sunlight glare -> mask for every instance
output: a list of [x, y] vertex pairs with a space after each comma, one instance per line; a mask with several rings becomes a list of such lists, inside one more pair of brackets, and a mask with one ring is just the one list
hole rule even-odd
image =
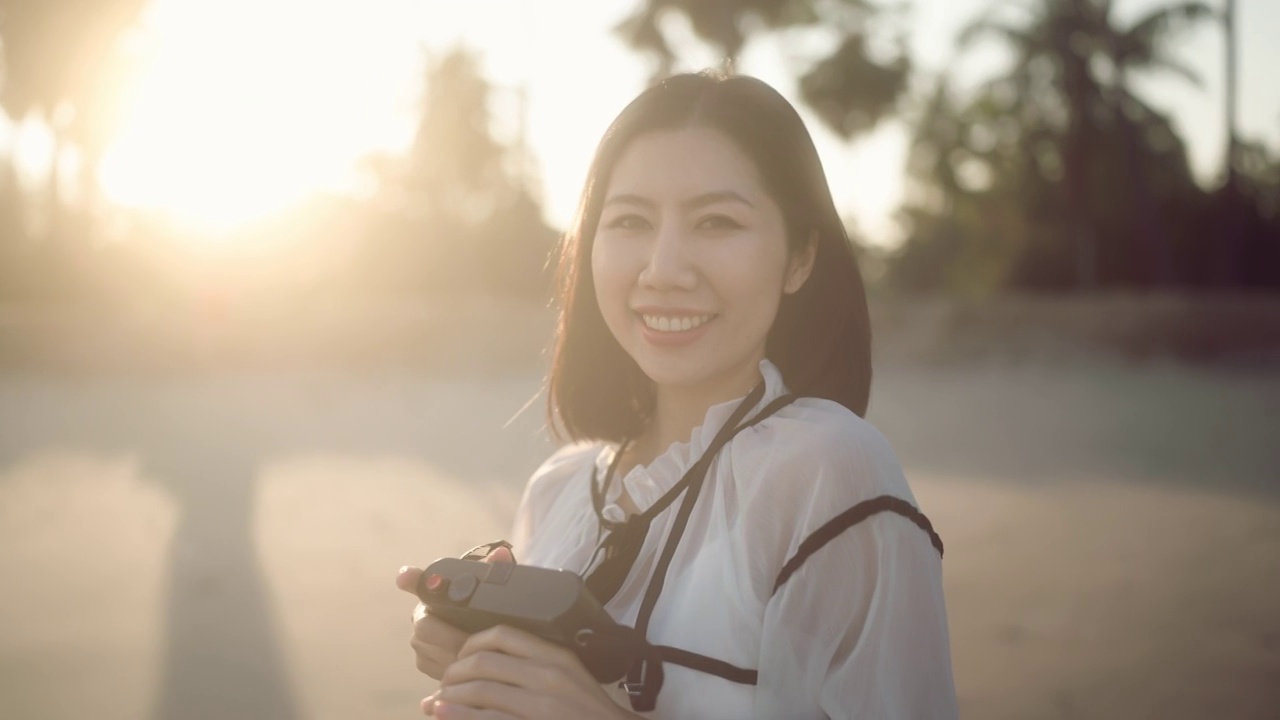
[[[104, 156], [100, 177], [106, 199], [120, 206], [157, 211], [216, 236], [285, 209], [317, 191], [349, 189], [353, 168], [360, 157], [378, 147], [396, 145], [407, 132], [404, 121], [379, 110], [394, 105], [416, 70], [417, 49], [405, 24], [387, 21], [403, 0], [362, 3], [313, 3], [302, 0], [239, 0], [207, 4], [192, 0], [157, 0], [141, 31], [146, 57], [130, 98], [123, 130]], [[397, 26], [406, 36], [395, 37]]]

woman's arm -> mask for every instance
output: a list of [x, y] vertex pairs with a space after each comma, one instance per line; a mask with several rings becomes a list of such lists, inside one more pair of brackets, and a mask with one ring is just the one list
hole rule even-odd
[[[807, 717], [900, 719], [913, 718], [955, 718], [958, 713], [954, 687], [940, 553], [925, 530], [894, 510], [908, 512], [917, 505], [891, 446], [873, 426], [833, 403], [809, 400], [790, 417], [763, 423], [753, 446], [746, 446], [735, 464], [743, 505], [742, 530], [751, 559], [753, 587], [765, 603], [758, 670], [756, 718]], [[778, 585], [783, 568], [800, 556], [805, 560]], [[899, 502], [862, 504], [886, 496]], [[865, 516], [850, 509], [881, 510]]]
[[922, 530], [900, 515], [882, 513], [848, 529], [813, 555], [780, 587], [766, 608], [759, 672], [756, 718], [785, 717], [797, 707], [815, 703], [829, 718], [876, 718], [885, 720], [924, 718], [943, 720], [958, 717], [939, 555]]

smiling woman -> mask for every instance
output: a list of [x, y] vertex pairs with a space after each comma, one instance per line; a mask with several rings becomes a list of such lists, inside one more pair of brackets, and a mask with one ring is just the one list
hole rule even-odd
[[396, 107], [420, 64], [411, 29], [393, 19], [404, 14], [403, 2], [317, 4], [301, 1], [200, 3], [193, 0], [158, 0], [129, 46], [143, 57], [128, 100], [122, 130], [105, 155], [100, 177], [106, 198], [117, 205], [162, 212], [184, 226], [216, 236], [289, 207], [315, 191], [348, 188], [358, 159], [378, 148], [394, 146], [405, 134], [403, 118], [381, 110]]
[[[854, 253], [833, 202], [816, 149], [799, 114], [777, 91], [753, 77], [687, 73], [666, 78], [634, 98], [605, 132], [589, 171], [578, 213], [561, 246], [557, 300], [559, 314], [546, 386], [548, 427], [567, 443], [532, 475], [517, 511], [511, 537], [521, 563], [575, 572], [596, 602], [644, 644], [619, 686], [601, 685], [594, 668], [564, 647], [502, 624], [470, 634], [418, 605], [411, 644], [418, 669], [442, 682], [422, 709], [441, 718], [655, 718], [955, 718], [957, 711], [941, 577], [942, 542], [918, 506], [888, 443], [865, 419], [870, 381], [870, 337], [866, 298]], [[397, 586], [414, 593], [423, 570], [404, 567]]]

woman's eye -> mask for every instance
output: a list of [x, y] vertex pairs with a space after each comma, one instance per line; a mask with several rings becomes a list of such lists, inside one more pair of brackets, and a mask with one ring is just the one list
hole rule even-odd
[[723, 215], [711, 215], [699, 221], [698, 226], [701, 229], [714, 230], [730, 230], [741, 229], [743, 225], [729, 216]]
[[609, 221], [607, 225], [608, 228], [624, 230], [639, 230], [644, 229], [649, 226], [647, 222], [642, 216], [631, 214], [619, 216]]

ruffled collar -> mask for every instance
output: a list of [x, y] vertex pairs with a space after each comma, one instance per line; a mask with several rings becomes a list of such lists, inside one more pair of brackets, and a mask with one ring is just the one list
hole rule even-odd
[[[745, 395], [711, 406], [700, 425], [694, 429], [688, 442], [676, 442], [647, 465], [637, 465], [618, 481], [616, 477], [607, 489], [601, 514], [606, 521], [621, 522], [627, 517], [625, 511], [617, 504], [624, 488], [636, 507], [643, 512], [679, 481], [694, 463], [700, 458], [739, 403]], [[774, 400], [787, 393], [780, 371], [771, 361], [764, 359], [759, 366], [765, 385], [764, 395], [746, 415], [750, 417]], [[619, 449], [617, 444], [609, 444], [604, 447], [596, 459], [596, 477], [600, 482], [604, 478]]]

